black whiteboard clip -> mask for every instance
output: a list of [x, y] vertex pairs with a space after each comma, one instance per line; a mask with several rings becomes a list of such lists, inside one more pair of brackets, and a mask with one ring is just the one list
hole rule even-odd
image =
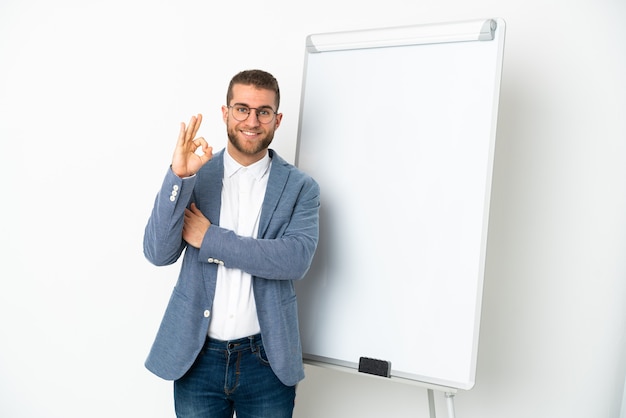
[[360, 357], [359, 362], [358, 371], [362, 373], [366, 373], [389, 378], [391, 375], [391, 362], [389, 361], [376, 359], [365, 357]]

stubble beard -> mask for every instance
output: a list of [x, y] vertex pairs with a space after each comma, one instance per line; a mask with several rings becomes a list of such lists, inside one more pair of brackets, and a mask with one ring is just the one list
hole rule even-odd
[[255, 142], [252, 147], [246, 147], [242, 140], [241, 142], [234, 127], [228, 130], [227, 134], [230, 142], [234, 147], [238, 151], [246, 155], [255, 155], [264, 150], [268, 148], [272, 141], [274, 136], [274, 132], [272, 131], [267, 133], [265, 137]]

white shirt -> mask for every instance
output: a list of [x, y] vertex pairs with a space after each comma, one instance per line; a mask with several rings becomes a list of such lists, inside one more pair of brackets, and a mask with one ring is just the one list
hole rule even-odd
[[[220, 226], [232, 230], [237, 234], [241, 236], [256, 238], [258, 230], [262, 204], [264, 199], [271, 165], [271, 160], [268, 154], [261, 160], [249, 166], [245, 167], [236, 162], [226, 151], [224, 155], [224, 172], [220, 218]], [[222, 340], [231, 340], [241, 338], [259, 333], [260, 329], [252, 286], [252, 279], [250, 274], [238, 269], [230, 268], [219, 265], [217, 273], [217, 283], [212, 312], [212, 317], [208, 334], [212, 338]]]

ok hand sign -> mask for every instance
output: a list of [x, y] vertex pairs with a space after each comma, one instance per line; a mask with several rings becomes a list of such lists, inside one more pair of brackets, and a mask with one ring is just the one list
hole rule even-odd
[[[212, 158], [212, 149], [203, 137], [196, 138], [195, 136], [200, 126], [202, 119], [202, 115], [192, 116], [187, 128], [184, 122], [181, 122], [181, 126], [172, 162], [172, 169], [174, 173], [180, 177], [187, 177], [195, 174], [207, 162]], [[202, 154], [195, 153], [201, 147]]]

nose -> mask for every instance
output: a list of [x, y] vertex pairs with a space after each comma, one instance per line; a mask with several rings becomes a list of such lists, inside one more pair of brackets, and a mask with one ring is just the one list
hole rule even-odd
[[254, 126], [256, 126], [260, 125], [260, 123], [258, 119], [258, 110], [256, 109], [250, 109], [250, 113], [248, 115], [247, 119], [245, 120], [246, 124]]

